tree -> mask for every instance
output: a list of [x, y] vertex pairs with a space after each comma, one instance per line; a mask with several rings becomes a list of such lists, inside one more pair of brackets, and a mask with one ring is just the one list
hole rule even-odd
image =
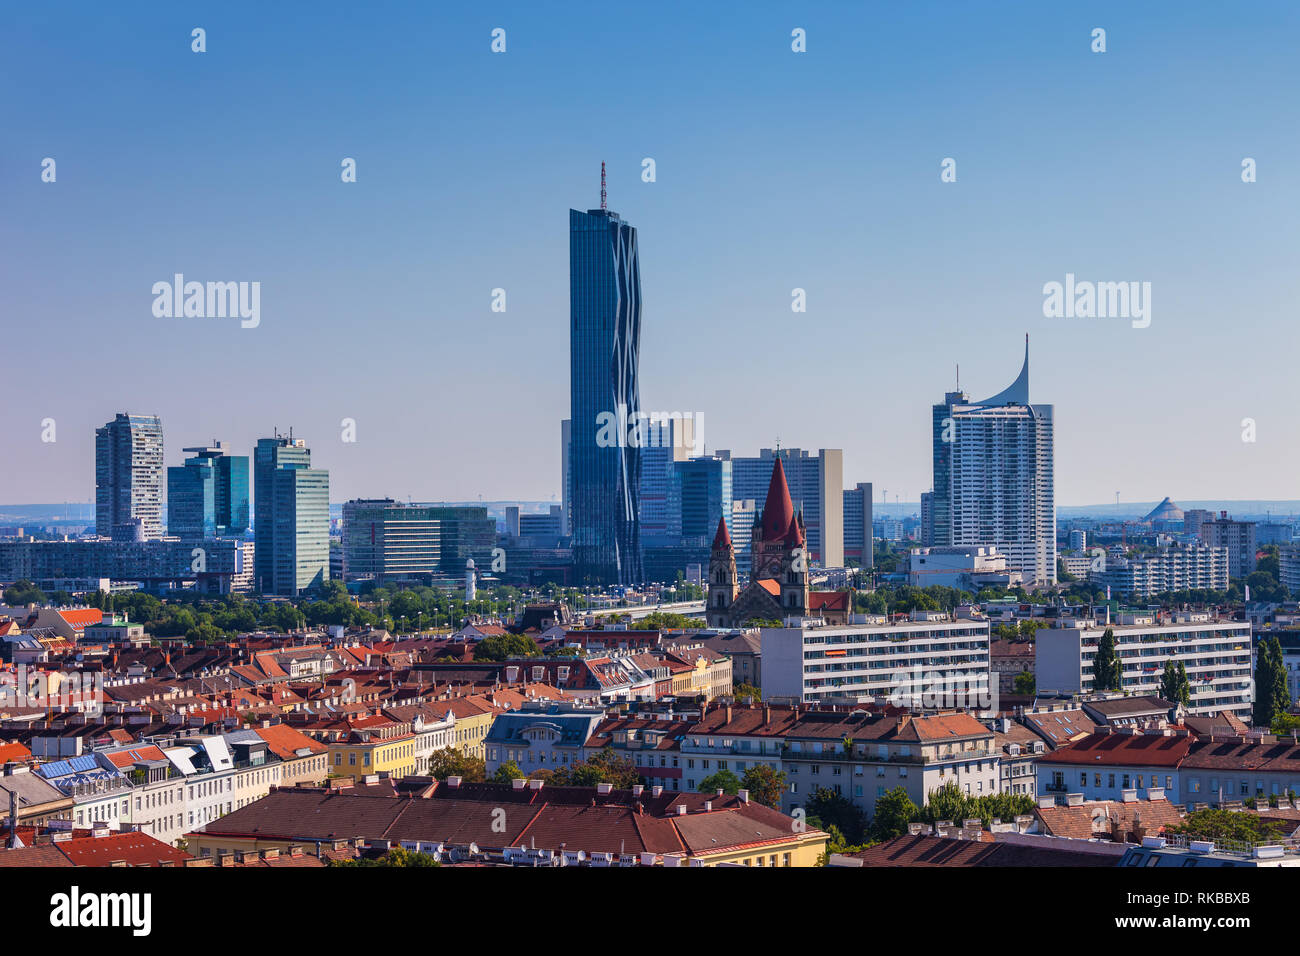
[[1099, 690], [1117, 690], [1121, 689], [1122, 673], [1122, 665], [1115, 653], [1114, 629], [1107, 627], [1099, 642], [1098, 650], [1093, 662], [1094, 686]]
[[514, 760], [509, 760], [499, 766], [495, 773], [492, 776], [492, 781], [500, 783], [510, 783], [515, 779], [523, 779], [525, 775]]
[[435, 751], [430, 757], [429, 770], [430, 775], [441, 781], [450, 776], [459, 776], [466, 782], [483, 782], [486, 777], [485, 760], [467, 754], [451, 746]]
[[1189, 705], [1191, 696], [1190, 684], [1183, 662], [1170, 659], [1166, 661], [1160, 684], [1160, 696], [1167, 701]]
[[1019, 674], [1015, 675], [1013, 682], [1013, 689], [1016, 694], [1031, 696], [1036, 693], [1036, 674], [1031, 671], [1026, 671]]
[[1253, 713], [1253, 726], [1264, 728], [1272, 727], [1279, 715], [1288, 712], [1291, 703], [1279, 639], [1275, 636], [1268, 640], [1261, 641], [1256, 649], [1255, 694]]
[[860, 809], [846, 797], [826, 788], [818, 788], [807, 802], [807, 823], [825, 831], [831, 826], [836, 827], [849, 844], [859, 844], [863, 842], [867, 829], [866, 817]]
[[723, 769], [700, 781], [699, 788], [699, 793], [711, 793], [717, 790], [721, 790], [727, 794], [734, 795], [741, 789], [742, 781], [732, 771]]
[[775, 809], [780, 809], [782, 799], [787, 787], [786, 774], [765, 764], [756, 764], [746, 770], [742, 778], [742, 788], [749, 791], [751, 799], [765, 806]]
[[1191, 812], [1180, 825], [1167, 827], [1165, 832], [1188, 836], [1192, 839], [1221, 841], [1226, 840], [1254, 844], [1264, 841], [1269, 841], [1285, 836], [1282, 822], [1253, 814], [1222, 809], [1206, 808]]
[[586, 760], [557, 768], [551, 778], [552, 783], [559, 786], [593, 787], [600, 783], [609, 783], [618, 789], [629, 789], [640, 781], [640, 776], [631, 761], [619, 755], [609, 746]]
[[386, 851], [378, 858], [362, 858], [351, 860], [329, 860], [326, 865], [341, 867], [437, 867], [441, 865], [432, 855], [421, 852], [407, 850], [399, 846]]
[[908, 825], [918, 819], [921, 811], [910, 798], [905, 788], [900, 785], [880, 797], [876, 801], [870, 832], [873, 839], [882, 842], [907, 833]]
[[759, 701], [762, 697], [761, 690], [750, 684], [742, 682], [738, 683], [733, 683], [732, 696], [737, 699], [741, 699], [745, 697], [752, 697], [755, 701]]
[[489, 636], [478, 642], [475, 646], [473, 655], [475, 660], [503, 661], [512, 658], [541, 656], [541, 650], [532, 638], [526, 635], [506, 634]]
[[40, 605], [46, 603], [48, 597], [28, 579], [20, 579], [3, 591], [4, 602], [11, 607], [20, 607], [30, 603]]

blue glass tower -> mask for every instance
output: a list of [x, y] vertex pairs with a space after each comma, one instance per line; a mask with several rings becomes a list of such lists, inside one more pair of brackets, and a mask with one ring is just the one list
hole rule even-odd
[[[570, 469], [572, 501], [572, 537], [575, 583], [582, 585], [636, 585], [643, 581], [638, 494], [641, 464], [640, 449], [628, 441], [629, 426], [634, 433], [640, 409], [638, 379], [641, 295], [636, 229], [605, 208], [603, 166], [601, 208], [584, 212], [570, 209], [571, 389]], [[611, 415], [618, 424], [614, 429], [600, 427]]]
[[242, 535], [249, 527], [249, 465], [247, 456], [227, 456], [221, 443], [208, 447], [185, 448], [186, 452], [193, 454], [181, 465], [167, 468], [168, 508], [168, 534], [186, 538], [207, 538]]

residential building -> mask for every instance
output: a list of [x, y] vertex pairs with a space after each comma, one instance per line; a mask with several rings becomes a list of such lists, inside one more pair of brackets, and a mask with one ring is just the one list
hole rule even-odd
[[950, 392], [932, 411], [933, 465], [933, 544], [940, 547], [960, 545], [991, 545], [1007, 555], [1011, 568], [1021, 572], [1026, 582], [1040, 585], [1056, 583], [1056, 523], [1054, 489], [1054, 430], [1052, 405], [1030, 404], [1028, 337], [1021, 374], [1007, 389], [985, 400], [972, 402], [963, 391]]
[[1096, 585], [1110, 588], [1113, 595], [1143, 599], [1159, 594], [1190, 590], [1227, 590], [1230, 572], [1229, 550], [1225, 547], [1197, 544], [1193, 545], [1173, 545], [1129, 558], [1120, 557], [1110, 560], [1103, 570], [1087, 576]]
[[163, 434], [159, 417], [118, 413], [113, 421], [96, 430], [96, 530], [99, 535], [122, 541], [150, 540], [162, 536], [163, 468]]
[[487, 774], [491, 776], [502, 765], [513, 761], [526, 776], [537, 770], [552, 770], [577, 763], [584, 759], [587, 743], [605, 717], [604, 708], [548, 703], [525, 707], [521, 710], [497, 715], [483, 742]]
[[853, 562], [867, 570], [874, 566], [873, 509], [873, 483], [860, 481], [854, 488], [843, 490], [843, 524], [844, 534], [843, 557], [845, 563]]
[[[1117, 689], [1127, 694], [1157, 696], [1166, 660], [1184, 665], [1191, 685], [1190, 713], [1203, 715], [1225, 710], [1248, 719], [1252, 704], [1251, 624], [1221, 619], [1209, 612], [1179, 612], [1166, 618], [1143, 612], [1122, 613], [1117, 624], [1110, 627], [1122, 668], [1121, 686]], [[1107, 688], [1096, 687], [1092, 664], [1107, 626], [1091, 619], [1058, 619], [1055, 626], [1037, 630], [1035, 667], [1038, 693], [1091, 694]]]
[[1246, 578], [1256, 569], [1256, 526], [1254, 522], [1230, 520], [1225, 512], [1221, 512], [1219, 519], [1201, 523], [1200, 536], [1203, 543], [1213, 548], [1226, 548], [1228, 555], [1228, 575], [1232, 578]]
[[834, 625], [810, 623], [794, 626], [761, 629], [764, 698], [805, 702], [871, 698], [929, 707], [976, 706], [982, 709], [992, 705], [989, 622], [974, 618], [949, 619], [947, 615], [916, 611], [910, 621], [894, 624], [879, 618], [867, 623]]

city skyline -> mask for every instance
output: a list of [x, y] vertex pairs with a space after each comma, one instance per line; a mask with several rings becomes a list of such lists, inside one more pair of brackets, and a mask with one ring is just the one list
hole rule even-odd
[[[1298, 70], [1285, 39], [1297, 12], [1267, 3], [1226, 43], [1218, 19], [1102, 5], [1085, 12], [1036, 9], [867, 12], [815, 6], [798, 13], [759, 4], [742, 20], [711, 11], [690, 31], [668, 22], [640, 24], [625, 69], [647, 80], [640, 92], [589, 82], [568, 68], [582, 50], [627, 36], [630, 13], [566, 18], [518, 7], [501, 13], [509, 52], [492, 55], [487, 20], [454, 10], [441, 17], [399, 9], [355, 26], [326, 11], [309, 24], [244, 5], [211, 14], [205, 55], [189, 52], [190, 11], [163, 11], [142, 24], [87, 5], [84, 35], [72, 36], [47, 11], [17, 10], [0, 50], [15, 75], [41, 71], [38, 94], [12, 105], [0, 187], [14, 226], [0, 248], [13, 269], [0, 298], [13, 355], [45, 356], [52, 343], [92, 343], [104, 370], [139, 361], [149, 376], [90, 371], [53, 390], [19, 389], [0, 428], [0, 442], [28, 464], [0, 478], [0, 503], [87, 500], [92, 449], [80, 438], [117, 409], [160, 416], [180, 449], [217, 434], [239, 450], [291, 420], [332, 473], [337, 501], [384, 494], [419, 500], [560, 500], [555, 422], [567, 416], [563, 210], [595, 205], [597, 164], [609, 163], [610, 204], [639, 227], [646, 301], [641, 361], [642, 405], [703, 413], [710, 446], [755, 451], [775, 443], [844, 450], [844, 479], [913, 501], [929, 488], [928, 417], [933, 398], [954, 385], [981, 395], [1005, 381], [1027, 330], [1059, 418], [1057, 503], [1225, 498], [1290, 500], [1295, 457], [1284, 376], [1251, 374], [1261, 348], [1283, 346], [1292, 310], [1286, 224], [1275, 212], [1296, 200], [1294, 124], [1276, 123]], [[261, 324], [154, 317], [150, 286], [179, 272], [199, 280], [261, 281]], [[1044, 317], [1042, 287], [1067, 278], [1152, 283], [1151, 323]], [[409, 408], [452, 403], [471, 395], [474, 429], [452, 414], [430, 416], [421, 448], [408, 447]], [[792, 349], [803, 348], [805, 384], [764, 392], [757, 383], [781, 381]], [[358, 71], [355, 51], [383, 37], [389, 56]], [[1111, 42], [1105, 55], [1089, 50], [1089, 31], [1104, 21]], [[120, 121], [135, 116], [170, 116], [166, 131]], [[808, 53], [790, 52], [791, 27], [808, 30]], [[58, 181], [40, 182], [42, 157], [58, 159]], [[342, 158], [357, 159], [357, 183], [339, 182]], [[198, 356], [221, 373], [195, 388]], [[791, 314], [791, 289], [806, 289], [808, 312]], [[1241, 182], [1242, 158], [1258, 160], [1258, 182]], [[357, 422], [357, 442], [340, 441], [343, 418]], [[507, 312], [490, 311], [495, 288], [507, 291]], [[941, 182], [942, 160], [952, 157], [958, 180]], [[643, 159], [655, 159], [656, 182], [642, 182]], [[1257, 441], [1242, 442], [1243, 419], [1257, 423]], [[41, 441], [44, 420], [56, 422], [57, 441]], [[141, 210], [175, 209], [156, 226]], [[412, 130], [409, 115], [439, 117]], [[94, 72], [115, 80], [88, 90]], [[1068, 183], [1071, 205], [1053, 204]]]

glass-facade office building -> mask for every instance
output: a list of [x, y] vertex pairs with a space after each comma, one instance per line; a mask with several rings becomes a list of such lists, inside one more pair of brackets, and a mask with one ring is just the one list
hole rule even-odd
[[265, 594], [292, 596], [318, 588], [329, 576], [329, 494], [328, 471], [311, 468], [310, 451], [302, 440], [278, 436], [258, 440], [254, 455], [254, 519], [255, 542], [254, 560], [256, 589]]
[[[578, 585], [635, 585], [644, 581], [639, 521], [640, 449], [627, 443], [628, 426], [635, 426], [640, 410], [638, 379], [641, 297], [636, 229], [608, 210], [570, 211], [571, 384], [570, 468], [574, 578]], [[616, 441], [599, 444], [597, 438], [602, 414], [613, 416], [620, 426], [613, 429]]]
[[247, 456], [227, 456], [219, 443], [209, 447], [185, 448], [192, 455], [180, 465], [167, 468], [168, 508], [168, 532], [172, 535], [188, 538], [207, 538], [242, 535], [249, 527], [249, 462]]

